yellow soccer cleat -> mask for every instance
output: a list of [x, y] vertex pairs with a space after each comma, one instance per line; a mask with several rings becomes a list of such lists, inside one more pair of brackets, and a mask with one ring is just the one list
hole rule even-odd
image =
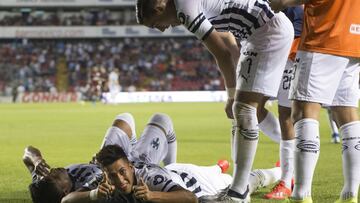
[[350, 198], [345, 200], [340, 199], [335, 202], [336, 203], [358, 203], [358, 201], [356, 197], [352, 197], [354, 198]]
[[313, 203], [312, 198], [310, 197], [308, 197], [302, 200], [295, 200], [290, 198], [286, 199], [284, 203]]

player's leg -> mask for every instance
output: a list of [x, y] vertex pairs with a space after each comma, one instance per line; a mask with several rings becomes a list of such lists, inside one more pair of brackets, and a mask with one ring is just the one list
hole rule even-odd
[[299, 51], [297, 54], [297, 59], [295, 77], [291, 86], [290, 93], [290, 98], [294, 99], [292, 109], [292, 117], [294, 122], [295, 134], [295, 184], [291, 199], [312, 202], [311, 197], [311, 190], [312, 180], [314, 172], [320, 152], [319, 125], [318, 118], [321, 107], [321, 104], [329, 105], [332, 104], [335, 94], [340, 83], [341, 77], [344, 71], [346, 62], [343, 58], [324, 54]]
[[326, 107], [327, 112], [328, 116], [329, 125], [331, 130], [331, 142], [334, 143], [338, 143], [340, 142], [340, 138], [337, 124], [336, 123], [334, 120], [330, 107]]
[[234, 169], [233, 182], [227, 194], [234, 201], [239, 201], [234, 198], [243, 199], [247, 198], [249, 192], [248, 181], [257, 146], [259, 133], [257, 112], [262, 112], [264, 107], [263, 104], [267, 97], [276, 97], [286, 62], [293, 38], [293, 28], [291, 23], [283, 13], [278, 13], [266, 26], [259, 28], [247, 42], [242, 44], [242, 53], [240, 59], [241, 68], [238, 72], [237, 89], [239, 90], [235, 96], [235, 100], [233, 109], [236, 125], [233, 147]]
[[360, 182], [360, 139], [359, 135], [360, 129], [360, 124], [358, 114], [358, 98], [357, 94], [358, 90], [357, 85], [359, 78], [360, 60], [350, 58], [347, 66], [343, 75], [334, 99], [331, 109], [333, 113], [335, 121], [339, 124], [342, 138], [342, 157], [343, 167], [344, 185], [338, 202], [357, 202], [358, 190]]
[[252, 193], [259, 189], [273, 184], [279, 181], [281, 176], [281, 171], [280, 167], [273, 167], [275, 168], [265, 169], [256, 169], [251, 172], [249, 178], [249, 189], [250, 193]]
[[123, 113], [116, 116], [111, 127], [107, 130], [100, 148], [102, 148], [107, 145], [117, 144], [118, 145], [122, 147], [127, 154], [128, 156], [131, 150], [132, 150], [132, 146], [136, 143], [136, 139], [135, 124], [133, 116], [129, 113]]
[[157, 113], [152, 116], [149, 121], [137, 143], [132, 152], [133, 158], [139, 161], [150, 163], [159, 164], [162, 160], [165, 165], [176, 162], [177, 150], [177, 145], [176, 136], [172, 121], [170, 117], [165, 114]]
[[279, 118], [281, 129], [281, 133], [282, 137], [280, 143], [279, 149], [280, 155], [281, 178], [278, 184], [274, 186], [271, 192], [265, 195], [265, 198], [270, 199], [284, 199], [291, 195], [291, 185], [294, 169], [294, 145], [295, 141], [294, 134], [294, 129], [291, 117], [291, 101], [288, 99], [291, 79], [293, 76], [293, 60], [288, 59], [283, 75], [278, 94], [278, 108]]
[[[257, 114], [259, 125], [259, 129], [267, 136], [274, 141], [274, 142], [279, 143], [281, 139], [281, 130], [280, 126], [279, 119], [270, 112], [265, 108], [258, 108], [257, 110]], [[261, 102], [260, 106], [265, 106], [265, 104], [268, 99], [267, 97], [264, 97], [262, 103]]]

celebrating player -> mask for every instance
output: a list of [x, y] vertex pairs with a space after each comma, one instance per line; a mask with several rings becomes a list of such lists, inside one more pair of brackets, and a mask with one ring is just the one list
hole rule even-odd
[[[263, 119], [264, 105], [269, 97], [276, 97], [287, 58], [293, 38], [293, 28], [291, 23], [283, 13], [275, 14], [270, 8], [266, 0], [222, 0], [218, 1], [208, 0], [137, 0], [137, 18], [139, 23], [163, 31], [170, 26], [176, 26], [182, 24], [199, 39], [203, 42], [215, 58], [222, 73], [229, 96], [226, 111], [229, 118], [235, 118], [236, 128], [234, 143], [234, 178], [233, 182], [227, 194], [227, 199], [234, 202], [249, 201], [248, 179], [255, 155], [259, 136], [258, 121]], [[235, 73], [237, 62], [232, 55], [231, 47], [226, 46], [227, 36], [219, 33], [220, 32], [231, 32], [241, 43], [241, 49], [240, 60], [241, 68], [237, 75]], [[234, 100], [235, 85], [237, 90]]]
[[[190, 193], [196, 195], [200, 202], [221, 202], [223, 198], [223, 194], [230, 185], [232, 179], [230, 175], [222, 173], [222, 168], [218, 165], [205, 167], [191, 164], [181, 164], [175, 163], [167, 165], [163, 168], [154, 164], [138, 163], [129, 161], [125, 153], [119, 145], [108, 145], [101, 149], [96, 158], [109, 178], [111, 184], [115, 185], [116, 188], [127, 194], [133, 194], [136, 198], [146, 201], [155, 202], [172, 203], [197, 202]], [[280, 178], [281, 172], [279, 167], [269, 169], [259, 169], [252, 172], [249, 178], [249, 191], [251, 193], [257, 189], [274, 183]]]
[[342, 150], [344, 185], [338, 203], [352, 203], [357, 202], [358, 191], [360, 180], [360, 153], [359, 146], [360, 138], [358, 134], [360, 127], [357, 109], [358, 105], [358, 84], [360, 64], [360, 16], [358, 12], [360, 8], [360, 1], [356, 0], [341, 1], [331, 0], [271, 0], [271, 7], [275, 10], [281, 10], [286, 6], [305, 3], [303, 31], [297, 57], [295, 76], [290, 92], [290, 98], [294, 100], [292, 112], [294, 122], [296, 142], [295, 161], [295, 185], [290, 202], [312, 203], [311, 188], [313, 175], [320, 151], [319, 128], [318, 118], [322, 103], [330, 106], [336, 122], [340, 127], [340, 132], [342, 139]]
[[[26, 148], [23, 160], [33, 177], [33, 182], [29, 187], [32, 198], [35, 203], [62, 202], [87, 202], [95, 196], [94, 192], [90, 194], [91, 190], [98, 189], [96, 195], [99, 199], [108, 195], [107, 193], [113, 190], [106, 181], [104, 183], [101, 169], [96, 164], [79, 164], [71, 165], [65, 168], [56, 168], [50, 169], [50, 166], [46, 163], [38, 149], [30, 146]], [[124, 113], [117, 116], [114, 121], [112, 126], [107, 130], [103, 143], [101, 147], [112, 144], [116, 144], [123, 147], [127, 155], [132, 156], [134, 160], [155, 163], [150, 161], [158, 161], [157, 164], [163, 161], [165, 165], [176, 162], [176, 138], [171, 119], [166, 114], [157, 114], [153, 115], [138, 141], [136, 140], [135, 127], [135, 123], [132, 115], [128, 113]], [[123, 202], [134, 202], [138, 201], [134, 197], [115, 192], [107, 202], [116, 202], [120, 200]], [[160, 149], [157, 147], [151, 148], [139, 147], [139, 145], [145, 146], [152, 145], [156, 146], [163, 145]], [[153, 158], [155, 153], [157, 153], [156, 158]]]

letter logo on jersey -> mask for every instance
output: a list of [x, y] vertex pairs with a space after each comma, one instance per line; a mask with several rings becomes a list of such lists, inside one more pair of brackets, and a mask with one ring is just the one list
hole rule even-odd
[[157, 138], [155, 138], [152, 140], [151, 145], [154, 149], [158, 150], [160, 143], [158, 136]]

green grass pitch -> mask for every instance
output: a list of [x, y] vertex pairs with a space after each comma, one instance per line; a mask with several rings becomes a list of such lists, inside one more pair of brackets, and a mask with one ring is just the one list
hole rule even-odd
[[[139, 136], [149, 117], [156, 112], [167, 113], [172, 117], [178, 138], [178, 162], [188, 162], [200, 165], [214, 165], [218, 159], [223, 158], [230, 160], [230, 122], [225, 118], [224, 103], [157, 103], [108, 105], [87, 103], [83, 104], [0, 104], [0, 202], [30, 202], [27, 187], [31, 179], [21, 160], [24, 148], [28, 145], [32, 145], [41, 149], [44, 157], [51, 166], [64, 166], [74, 163], [86, 163], [98, 149], [107, 128], [118, 113], [125, 112], [131, 112], [136, 120], [137, 135]], [[321, 117], [321, 152], [314, 179], [312, 188], [314, 202], [325, 203], [333, 202], [337, 199], [343, 183], [341, 161], [341, 145], [330, 144], [330, 133], [326, 113], [322, 110]], [[278, 158], [278, 146], [265, 136], [261, 135], [255, 160], [254, 168], [265, 168], [272, 167]], [[270, 188], [264, 188], [252, 196], [252, 202], [276, 202], [262, 199], [262, 197]], [[276, 113], [276, 104], [268, 108]]]

